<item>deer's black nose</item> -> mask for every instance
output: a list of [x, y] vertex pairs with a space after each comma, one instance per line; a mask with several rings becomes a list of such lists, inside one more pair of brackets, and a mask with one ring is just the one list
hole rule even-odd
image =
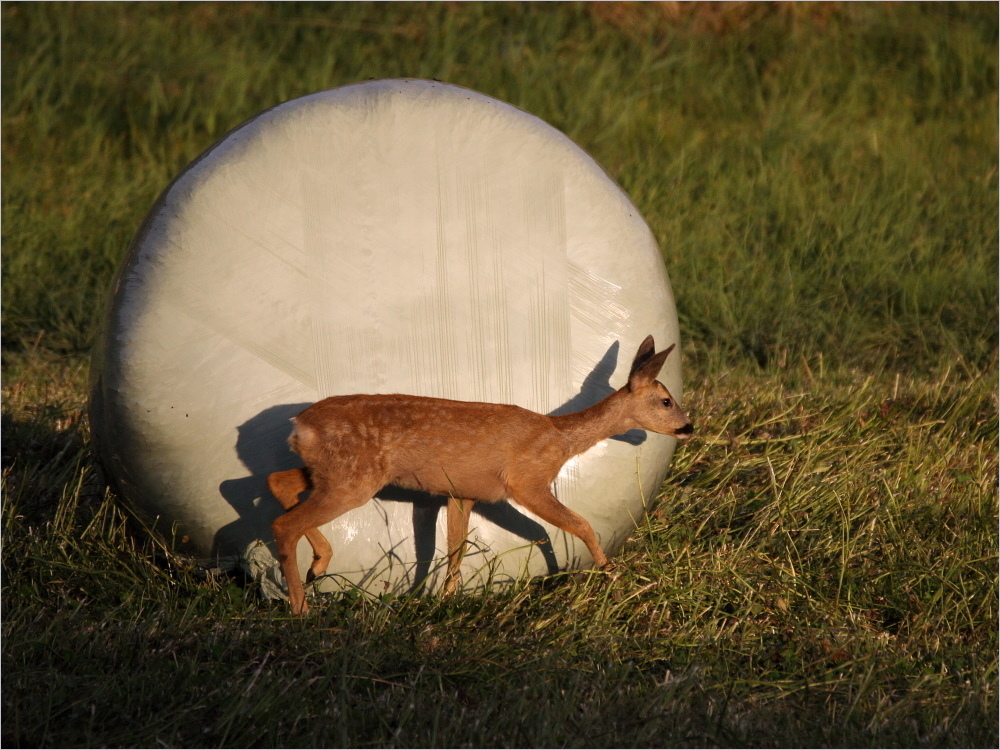
[[681, 427], [674, 431], [674, 434], [680, 436], [690, 436], [693, 432], [693, 427], [690, 422], [685, 425]]

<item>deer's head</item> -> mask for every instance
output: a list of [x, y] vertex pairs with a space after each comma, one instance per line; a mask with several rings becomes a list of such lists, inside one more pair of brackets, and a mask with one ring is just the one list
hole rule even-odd
[[640, 428], [650, 431], [674, 436], [682, 440], [687, 439], [693, 432], [693, 427], [687, 416], [665, 386], [656, 379], [667, 357], [675, 347], [674, 343], [663, 351], [656, 353], [652, 335], [646, 337], [638, 349], [632, 364], [626, 388], [630, 395], [632, 417]]

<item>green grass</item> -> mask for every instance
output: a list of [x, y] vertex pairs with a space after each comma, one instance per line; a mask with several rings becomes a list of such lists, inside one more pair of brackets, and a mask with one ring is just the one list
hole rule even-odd
[[[997, 410], [997, 8], [996, 4], [735, 6], [581, 5], [2, 5], [3, 433], [3, 746], [996, 746], [998, 741]], [[595, 572], [522, 583], [502, 592], [449, 600], [328, 597], [301, 621], [239, 581], [184, 568], [159, 541], [134, 530], [95, 467], [85, 415], [86, 357], [109, 281], [143, 215], [175, 172], [229, 129], [276, 102], [353, 80], [405, 75], [460, 83], [521, 106], [565, 131], [598, 159], [632, 196], [658, 237], [674, 285], [684, 339], [686, 400], [700, 434], [679, 452], [661, 495], [608, 574]]]

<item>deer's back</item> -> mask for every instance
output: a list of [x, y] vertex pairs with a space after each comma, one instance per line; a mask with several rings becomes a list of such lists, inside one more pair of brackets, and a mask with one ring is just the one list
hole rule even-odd
[[353, 395], [328, 398], [309, 407], [296, 420], [293, 446], [314, 473], [329, 471], [338, 478], [374, 471], [382, 483], [430, 492], [491, 501], [509, 497], [508, 481], [526, 474], [548, 485], [566, 459], [566, 441], [548, 417], [516, 406], [399, 395]]

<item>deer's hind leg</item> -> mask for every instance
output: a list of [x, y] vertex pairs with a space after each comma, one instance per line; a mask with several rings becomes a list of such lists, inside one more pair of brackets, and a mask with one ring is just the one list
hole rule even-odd
[[[308, 471], [304, 467], [290, 470], [272, 473], [267, 478], [268, 488], [286, 512], [298, 504], [301, 493], [311, 488]], [[305, 535], [313, 550], [313, 560], [306, 576], [307, 583], [324, 574], [332, 557], [332, 548], [325, 536], [317, 529], [306, 530]]]
[[328, 478], [314, 474], [312, 478], [313, 489], [309, 497], [293, 506], [289, 511], [275, 519], [272, 525], [280, 564], [287, 583], [290, 607], [293, 614], [303, 614], [308, 611], [303, 584], [298, 571], [296, 550], [299, 539], [311, 531], [319, 533], [317, 527], [326, 524], [348, 511], [365, 504], [382, 486], [376, 483], [359, 482], [349, 485], [331, 482]]
[[587, 520], [564, 505], [555, 497], [547, 485], [526, 484], [519, 486], [509, 486], [513, 500], [544, 520], [577, 537], [585, 543], [593, 558], [595, 567], [602, 568], [608, 564], [607, 558], [600, 546], [595, 533]]

